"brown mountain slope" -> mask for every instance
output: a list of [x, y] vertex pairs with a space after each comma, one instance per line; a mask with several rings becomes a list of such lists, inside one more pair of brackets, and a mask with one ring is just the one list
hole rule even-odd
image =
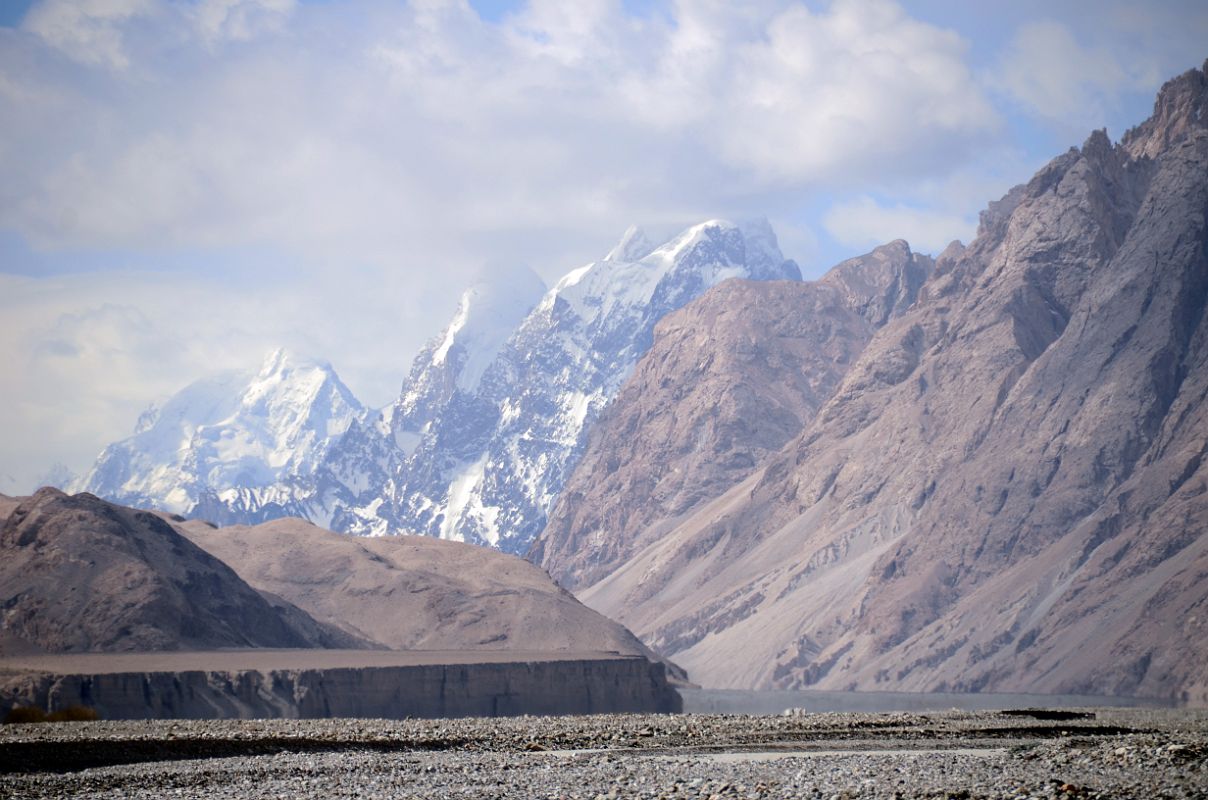
[[229, 567], [188, 541], [157, 515], [108, 503], [88, 494], [68, 495], [48, 487], [8, 505], [0, 534], [0, 653], [210, 649], [224, 647], [356, 647], [364, 642], [314, 621], [298, 610], [276, 599], [268, 599], [244, 583]]
[[1071, 691], [1177, 696], [1208, 703], [1208, 636], [1203, 636], [1208, 590], [1208, 426], [1203, 399], [1208, 388], [1208, 114], [1208, 80], [1195, 69], [1163, 87], [1152, 118], [1114, 147], [1100, 131], [985, 211], [976, 241], [941, 257], [916, 306], [878, 332], [835, 394], [802, 434], [744, 483], [700, 509], [580, 595], [680, 662], [704, 685]]
[[215, 528], [196, 521], [178, 526], [193, 542], [234, 567], [248, 584], [286, 599], [321, 621], [341, 627], [394, 649], [557, 651], [615, 651], [626, 654], [653, 655], [627, 629], [589, 609], [553, 583], [543, 571], [514, 556], [471, 545], [417, 536], [375, 538], [353, 537], [333, 533], [292, 517], [258, 525]]
[[15, 498], [0, 493], [0, 524], [1, 526], [11, 513], [19, 504], [19, 500]]
[[746, 478], [762, 460], [796, 436], [833, 392], [876, 328], [909, 306], [933, 265], [930, 258], [912, 253], [905, 241], [896, 241], [834, 267], [822, 280], [813, 283], [727, 281], [658, 323], [653, 347], [592, 430], [585, 453], [553, 511], [546, 528], [528, 556], [569, 589], [589, 585], [621, 565], [646, 543], [656, 540], [688, 512]]

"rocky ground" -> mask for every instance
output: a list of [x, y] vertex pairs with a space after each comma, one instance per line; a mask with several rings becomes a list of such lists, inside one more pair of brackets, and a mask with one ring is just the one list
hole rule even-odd
[[1070, 715], [1048, 711], [905, 714], [808, 714], [773, 716], [625, 715], [586, 717], [401, 721], [360, 720], [182, 721], [69, 723], [0, 727], [0, 798], [122, 798], [199, 797], [280, 798], [608, 797], [1007, 798], [1208, 798], [1208, 712], [1118, 709]]

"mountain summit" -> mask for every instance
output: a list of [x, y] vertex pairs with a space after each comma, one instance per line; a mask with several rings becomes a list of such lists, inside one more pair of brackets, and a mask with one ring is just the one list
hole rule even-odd
[[800, 278], [796, 265], [784, 259], [766, 222], [743, 225], [717, 220], [694, 226], [656, 247], [633, 228], [605, 258], [570, 272], [542, 295], [534, 296], [526, 314], [504, 335], [503, 326], [493, 326], [490, 344], [479, 345], [477, 365], [486, 364], [481, 354], [491, 351], [494, 358], [466, 381], [464, 365], [454, 378], [440, 357], [446, 342], [462, 330], [474, 303], [465, 300], [445, 332], [420, 353], [398, 401], [381, 416], [380, 428], [389, 431], [389, 446], [366, 439], [332, 451], [321, 494], [336, 499], [331, 521], [341, 530], [359, 533], [410, 531], [490, 545], [512, 552], [525, 552], [538, 532], [583, 446], [585, 433], [651, 344], [654, 325], [659, 319], [728, 277], [759, 279]]
[[140, 418], [133, 435], [106, 448], [81, 482], [80, 489], [126, 505], [157, 508], [178, 513], [190, 512], [207, 493], [229, 493], [264, 489], [287, 476], [311, 473], [364, 409], [328, 364], [300, 358], [280, 348], [267, 355], [257, 372], [227, 372], [192, 383], [161, 406], [148, 409]]

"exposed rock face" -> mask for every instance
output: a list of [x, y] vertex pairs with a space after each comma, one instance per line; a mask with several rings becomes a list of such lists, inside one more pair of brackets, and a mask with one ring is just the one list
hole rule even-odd
[[1208, 595], [1208, 422], [1204, 412], [1208, 381], [1208, 128], [1205, 73], [1193, 70], [1163, 87], [1152, 118], [1115, 146], [1099, 131], [987, 209], [976, 241], [941, 256], [916, 305], [876, 334], [836, 392], [802, 433], [741, 485], [703, 506], [580, 595], [686, 667], [704, 686], [1045, 691], [1175, 696], [1208, 701], [1208, 636], [1202, 635]]
[[623, 563], [646, 542], [655, 540], [683, 515], [744, 479], [769, 455], [795, 437], [831, 395], [876, 328], [908, 307], [933, 266], [930, 258], [912, 253], [905, 242], [897, 241], [839, 265], [814, 283], [727, 281], [656, 325], [654, 346], [592, 430], [584, 456], [559, 499], [547, 527], [529, 555], [563, 585], [572, 588], [590, 585]]
[[2, 524], [19, 504], [20, 500], [17, 498], [2, 494], [0, 494], [0, 524]]
[[879, 328], [911, 307], [917, 298], [919, 290], [934, 269], [934, 260], [927, 256], [911, 252], [907, 243], [901, 239], [877, 248], [867, 255], [847, 260], [833, 268], [818, 281], [819, 285], [835, 289], [839, 294], [836, 304], [860, 314], [875, 328]]
[[0, 679], [0, 710], [20, 705], [55, 710], [81, 704], [95, 708], [103, 719], [324, 718], [431, 718], [643, 712], [680, 712], [683, 703], [665, 679], [663, 665], [640, 658], [595, 658], [525, 661], [477, 661], [374, 667], [219, 670], [205, 668], [205, 654], [199, 654], [193, 667], [184, 671], [83, 672], [10, 674]]
[[365, 647], [365, 641], [319, 623], [278, 598], [266, 598], [243, 582], [228, 566], [187, 540], [156, 514], [116, 506], [84, 493], [71, 497], [48, 487], [25, 499], [9, 512], [0, 532], [0, 647], [5, 652], [28, 650], [63, 652], [192, 649], [227, 647]]
[[278, 486], [281, 481], [314, 472], [331, 446], [365, 411], [329, 365], [300, 359], [281, 349], [269, 355], [257, 373], [228, 372], [197, 381], [178, 393], [160, 408], [153, 407], [141, 416], [133, 436], [105, 448], [79, 488], [120, 504], [182, 513], [191, 511], [202, 500], [248, 511], [289, 504], [292, 498]]
[[323, 530], [298, 519], [284, 519], [252, 527], [239, 526], [215, 529], [198, 522], [182, 523], [180, 530], [200, 547], [233, 566], [250, 585], [291, 602], [321, 622], [340, 627], [395, 650], [610, 651], [633, 655], [653, 655], [627, 629], [580, 604], [572, 595], [556, 586], [544, 572], [519, 558], [485, 548], [415, 536], [375, 538], [351, 537]]

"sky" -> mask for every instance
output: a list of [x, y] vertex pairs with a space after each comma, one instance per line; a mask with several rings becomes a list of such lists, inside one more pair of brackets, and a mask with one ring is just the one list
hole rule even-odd
[[0, 0], [0, 489], [27, 492], [58, 463], [82, 473], [105, 445], [130, 434], [140, 411], [207, 373], [254, 366], [277, 345], [331, 363], [364, 404], [381, 407], [393, 400], [417, 350], [446, 324], [466, 286], [502, 267], [529, 265], [547, 282], [604, 255], [631, 223], [667, 233], [705, 219], [767, 217], [807, 278], [895, 237], [931, 254], [975, 234], [978, 210], [1099, 127], [1114, 139], [1149, 115], [1160, 84], [1208, 58], [1208, 2], [965, 2], [954, 0], [750, 0], [530, 0]]

